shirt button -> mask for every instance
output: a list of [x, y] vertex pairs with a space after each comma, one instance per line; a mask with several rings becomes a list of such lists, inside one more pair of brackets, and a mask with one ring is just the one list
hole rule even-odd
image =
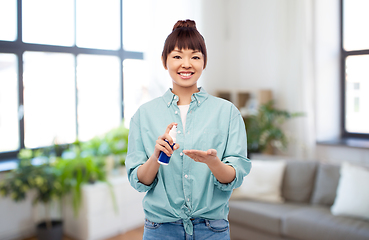
[[188, 175], [186, 173], [185, 178], [188, 178]]
[[177, 99], [177, 96], [174, 96], [174, 99]]
[[183, 156], [183, 152], [182, 153], [181, 151], [180, 156]]
[[176, 132], [180, 134], [182, 132], [178, 131]]
[[200, 101], [197, 102], [200, 104]]
[[190, 200], [188, 197], [187, 199], [188, 203]]
[[178, 111], [175, 111], [175, 114], [178, 114]]

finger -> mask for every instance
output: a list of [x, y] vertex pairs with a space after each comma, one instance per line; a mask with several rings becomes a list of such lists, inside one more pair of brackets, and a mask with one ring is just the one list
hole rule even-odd
[[180, 145], [176, 143], [173, 147], [173, 150], [176, 150], [180, 148]]
[[174, 145], [172, 144], [174, 143], [172, 138], [169, 134], [165, 133], [162, 137], [162, 139], [166, 139], [169, 143], [170, 145]]
[[169, 134], [170, 131], [174, 125], [177, 126], [178, 124], [174, 122], [172, 122], [172, 123], [168, 125], [165, 131], [164, 135], [160, 136], [164, 139], [167, 139], [169, 141], [170, 145], [173, 145], [173, 140], [171, 136]]
[[192, 152], [193, 151], [185, 150], [182, 152], [187, 156], [193, 159], [196, 158], [197, 154]]
[[198, 156], [195, 154], [186, 154], [186, 155], [195, 161], [199, 160], [198, 159]]
[[183, 153], [187, 155], [189, 152], [190, 154], [190, 150], [183, 150]]
[[167, 126], [167, 127], [165, 131], [166, 134], [169, 134], [169, 132], [175, 124], [177, 127], [178, 124], [174, 122], [173, 122], [171, 123]]
[[196, 150], [192, 149], [190, 150], [184, 150], [183, 149], [184, 153], [195, 154], [200, 154], [205, 153], [206, 155], [206, 152], [200, 150]]
[[168, 142], [165, 141], [161, 139], [159, 139], [155, 142], [164, 148], [166, 149], [169, 154], [173, 154], [173, 151]]
[[195, 162], [204, 162], [205, 160], [203, 157], [195, 156], [192, 158]]
[[203, 158], [197, 154], [189, 153], [185, 155], [187, 155], [187, 156], [196, 161], [199, 161]]
[[183, 153], [188, 156], [192, 156], [193, 154], [191, 150], [183, 150]]
[[199, 150], [184, 150], [183, 152], [187, 155], [191, 154], [192, 155], [197, 155], [199, 157], [205, 157], [207, 156], [207, 152]]
[[173, 140], [171, 136], [169, 134], [165, 133], [157, 138], [159, 139], [157, 140], [163, 140], [163, 141], [167, 140], [171, 146], [172, 144], [173, 146]]
[[210, 149], [207, 151], [207, 155], [216, 156], [217, 155], [217, 151], [214, 149]]
[[194, 157], [195, 156], [190, 153], [183, 151], [184, 154], [189, 157], [193, 159]]
[[169, 149], [167, 149], [161, 145], [160, 144], [156, 144], [155, 147], [156, 148], [161, 152], [165, 153], [169, 158], [171, 155], [171, 153], [167, 150]]

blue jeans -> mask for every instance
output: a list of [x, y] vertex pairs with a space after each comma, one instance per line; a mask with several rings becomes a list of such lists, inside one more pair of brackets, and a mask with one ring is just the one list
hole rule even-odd
[[192, 220], [193, 228], [193, 235], [190, 235], [185, 232], [182, 220], [177, 221], [168, 223], [155, 223], [150, 221], [146, 219], [144, 229], [143, 240], [209, 240], [207, 239], [216, 240], [230, 240], [229, 227], [228, 221], [224, 220], [209, 220], [198, 218]]

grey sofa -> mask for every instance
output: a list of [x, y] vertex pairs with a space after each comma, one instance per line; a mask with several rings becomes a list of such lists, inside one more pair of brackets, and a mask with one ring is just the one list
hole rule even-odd
[[340, 175], [340, 167], [337, 165], [325, 164], [314, 161], [287, 161], [282, 184], [282, 195], [285, 199], [285, 203], [271, 203], [241, 199], [242, 200], [231, 200], [229, 205], [230, 207], [229, 217], [231, 236], [231, 240], [279, 240], [283, 239], [310, 240], [369, 240], [369, 221], [363, 220], [356, 218], [332, 215], [330, 210], [335, 198]]

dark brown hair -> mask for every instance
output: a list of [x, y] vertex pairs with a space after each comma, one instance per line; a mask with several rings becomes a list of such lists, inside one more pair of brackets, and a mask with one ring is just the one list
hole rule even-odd
[[171, 34], [169, 34], [165, 42], [162, 54], [163, 63], [166, 67], [167, 58], [170, 53], [177, 47], [180, 49], [189, 49], [196, 50], [200, 51], [203, 55], [204, 59], [204, 68], [206, 67], [207, 61], [207, 54], [205, 42], [203, 36], [197, 31], [195, 21], [187, 19], [186, 21], [179, 20], [174, 26]]

